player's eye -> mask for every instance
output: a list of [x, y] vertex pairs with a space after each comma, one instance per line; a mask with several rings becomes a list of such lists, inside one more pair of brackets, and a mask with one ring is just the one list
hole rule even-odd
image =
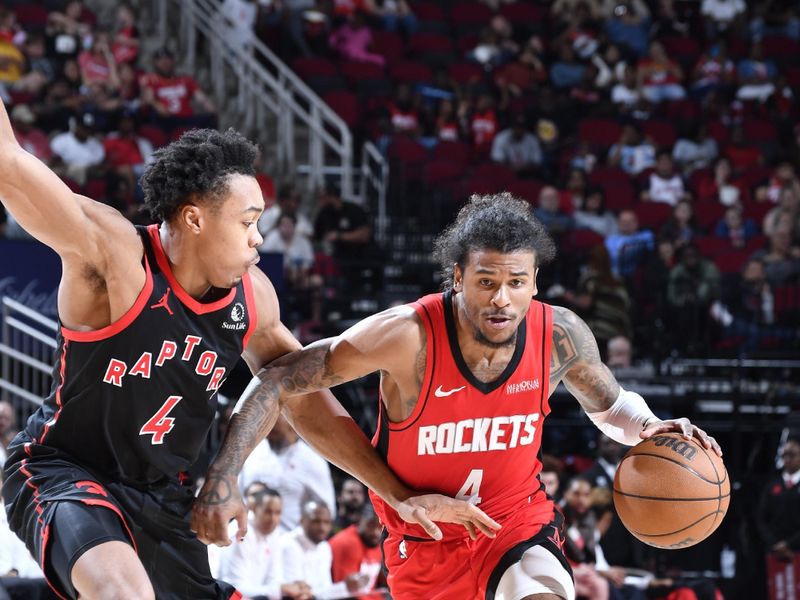
[[494, 284], [493, 283], [491, 280], [487, 279], [481, 279], [479, 283], [480, 283], [480, 285], [485, 287], [489, 287]]

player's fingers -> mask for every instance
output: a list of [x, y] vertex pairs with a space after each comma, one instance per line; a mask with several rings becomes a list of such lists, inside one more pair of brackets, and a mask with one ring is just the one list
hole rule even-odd
[[417, 506], [412, 513], [415, 521], [420, 524], [429, 536], [438, 541], [442, 539], [442, 534], [440, 529], [433, 521], [429, 519], [425, 510]]
[[472, 505], [470, 508], [470, 518], [473, 523], [478, 526], [479, 529], [491, 537], [494, 537], [494, 532], [500, 529], [501, 525], [487, 515], [486, 513], [476, 506]]
[[465, 521], [461, 524], [464, 526], [472, 540], [477, 540], [477, 536], [474, 525], [469, 521]]
[[236, 538], [239, 542], [243, 540], [247, 532], [248, 528], [247, 517], [247, 512], [243, 505], [236, 515], [236, 519], [238, 524], [238, 529], [236, 534]]
[[709, 440], [711, 444], [712, 447], [719, 457], [722, 457], [723, 453], [721, 447], [718, 443], [714, 437], [709, 436]]
[[712, 445], [710, 440], [710, 436], [704, 431], [698, 427], [694, 426], [694, 437], [698, 438], [703, 446], [707, 449], [711, 449]]

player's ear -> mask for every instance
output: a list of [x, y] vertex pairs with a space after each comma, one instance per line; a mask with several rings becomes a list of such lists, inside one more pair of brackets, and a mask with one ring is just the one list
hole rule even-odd
[[454, 262], [453, 275], [453, 284], [452, 282], [453, 291], [458, 292], [462, 291], [463, 287], [463, 273], [459, 264]]
[[537, 266], [534, 271], [533, 278], [533, 290], [532, 295], [535, 297], [538, 293], [537, 281], [539, 268]]
[[202, 213], [201, 208], [194, 204], [184, 204], [179, 211], [179, 217], [181, 224], [187, 228], [191, 233], [198, 234], [200, 233], [202, 218]]

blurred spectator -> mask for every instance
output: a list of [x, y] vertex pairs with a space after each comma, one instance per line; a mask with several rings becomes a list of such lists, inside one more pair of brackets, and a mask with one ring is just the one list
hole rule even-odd
[[297, 584], [280, 585], [283, 569], [280, 543], [281, 535], [277, 528], [280, 521], [282, 508], [282, 499], [277, 491], [267, 488], [253, 497], [253, 506], [248, 514], [248, 532], [242, 540], [234, 538], [232, 545], [223, 549], [220, 572], [220, 577], [233, 585], [243, 594], [249, 597], [265, 597], [271, 600], [279, 600], [285, 597], [296, 598], [301, 596], [300, 591], [304, 586]]
[[239, 487], [242, 492], [252, 481], [262, 481], [280, 493], [283, 503], [281, 526], [284, 531], [291, 530], [299, 524], [302, 505], [310, 500], [319, 501], [328, 506], [332, 515], [335, 510], [335, 495], [328, 463], [301, 440], [283, 417], [279, 417], [278, 421], [266, 440], [262, 441], [246, 460], [239, 477]]
[[775, 85], [774, 80], [777, 74], [777, 68], [773, 61], [764, 59], [762, 46], [760, 42], [753, 42], [749, 58], [738, 61], [737, 72], [739, 88], [735, 96], [741, 100], [757, 100], [764, 103], [775, 91]]
[[[621, 460], [627, 451], [627, 447], [601, 433], [598, 438], [597, 451], [597, 457], [594, 466], [582, 474], [590, 483], [592, 487], [602, 487], [610, 490], [613, 488], [614, 476]], [[627, 338], [613, 338], [616, 339], [621, 339], [627, 342]], [[628, 349], [630, 352], [630, 344], [628, 341]]]
[[13, 42], [0, 38], [0, 84], [14, 84], [20, 79], [25, 71], [25, 57], [19, 48]]
[[550, 71], [550, 80], [555, 87], [560, 89], [569, 88], [573, 88], [581, 84], [586, 70], [586, 66], [577, 60], [574, 50], [570, 44], [564, 43], [559, 50], [559, 59], [553, 62]]
[[389, 106], [389, 111], [392, 128], [397, 133], [405, 133], [413, 136], [417, 134], [420, 128], [420, 124], [417, 103], [410, 85], [406, 83], [402, 83], [397, 86], [395, 97], [393, 101]]
[[637, 175], [644, 170], [655, 165], [656, 152], [654, 147], [648, 140], [642, 140], [640, 130], [634, 124], [626, 123], [622, 128], [620, 140], [609, 148], [608, 157], [608, 166], [619, 166], [627, 173], [631, 175]]
[[637, 77], [636, 71], [632, 66], [625, 65], [623, 79], [614, 85], [611, 92], [611, 100], [619, 111], [624, 114], [630, 114], [633, 108], [639, 104], [643, 97]]
[[124, 3], [118, 6], [116, 13], [116, 18], [114, 30], [114, 38], [111, 48], [113, 56], [117, 64], [128, 63], [135, 63], [138, 57], [140, 45], [139, 36], [139, 32], [136, 26], [136, 17], [131, 5]]
[[782, 161], [775, 169], [766, 185], [757, 188], [755, 196], [756, 201], [763, 202], [765, 201], [777, 204], [782, 201], [782, 191], [789, 188], [796, 196], [800, 197], [800, 178], [798, 178], [795, 167], [790, 161]]
[[385, 63], [385, 59], [382, 55], [369, 51], [373, 41], [371, 29], [367, 25], [364, 14], [360, 11], [356, 11], [352, 17], [347, 18], [329, 37], [329, 46], [345, 59], [354, 61], [367, 62], [383, 67]]
[[365, 486], [358, 480], [348, 476], [341, 484], [341, 488], [337, 497], [337, 516], [334, 522], [334, 531], [338, 532], [352, 525], [358, 524], [364, 507], [367, 502], [367, 494]]
[[595, 21], [602, 19], [604, 15], [601, 10], [601, 4], [599, 0], [555, 0], [552, 5], [550, 10], [552, 15], [556, 17], [563, 23], [567, 24], [571, 22], [580, 5], [584, 5], [589, 13], [589, 18]]
[[436, 123], [436, 132], [438, 140], [453, 141], [459, 141], [462, 137], [462, 127], [455, 110], [455, 106], [453, 100], [443, 99], [439, 102]]
[[738, 205], [741, 193], [739, 188], [733, 184], [733, 172], [731, 161], [724, 156], [717, 159], [714, 163], [712, 170], [712, 178], [701, 179], [697, 187], [698, 201], [717, 201], [726, 206]]
[[0, 463], [5, 462], [6, 456], [6, 448], [10, 442], [17, 433], [14, 410], [10, 402], [3, 399], [0, 403]]
[[727, 239], [733, 248], [744, 248], [747, 242], [758, 234], [758, 226], [749, 218], [745, 219], [741, 207], [735, 205], [727, 208], [722, 219], [717, 224], [714, 231], [715, 236], [720, 238]]
[[315, 502], [308, 502], [302, 508], [302, 516], [300, 526], [286, 533], [281, 541], [282, 553], [282, 581], [286, 583], [291, 582], [301, 582], [309, 586], [312, 597], [322, 600], [326, 598], [338, 598], [361, 588], [362, 578], [358, 577], [334, 584], [331, 577], [332, 559], [331, 547], [327, 539], [331, 530], [331, 513], [326, 505]]
[[677, 249], [689, 244], [699, 235], [700, 231], [696, 223], [693, 206], [688, 200], [681, 200], [674, 206], [672, 214], [664, 225], [659, 233], [659, 237], [663, 239], [669, 239]]
[[573, 215], [576, 228], [587, 228], [597, 233], [605, 238], [616, 233], [617, 233], [617, 220], [613, 213], [605, 208], [605, 191], [601, 188], [590, 188], [585, 196], [582, 207], [577, 210]]
[[51, 148], [57, 161], [63, 162], [63, 168], [58, 164], [54, 164], [56, 172], [61, 171], [82, 186], [89, 177], [100, 174], [104, 171], [103, 164], [105, 153], [103, 145], [94, 135], [94, 117], [89, 113], [83, 113], [80, 117], [70, 119], [70, 130], [55, 136], [51, 141]]
[[498, 129], [498, 122], [494, 108], [494, 99], [489, 93], [483, 93], [478, 96], [477, 104], [469, 119], [469, 129], [471, 133], [474, 147], [478, 155], [488, 155], [491, 146]]
[[586, 173], [583, 169], [572, 167], [568, 171], [564, 185], [565, 190], [564, 194], [567, 204], [568, 210], [574, 211], [580, 209], [584, 204], [588, 186], [588, 178]]
[[560, 499], [559, 491], [560, 485], [560, 480], [562, 469], [561, 461], [555, 457], [544, 453], [542, 456], [542, 469], [539, 478], [545, 488], [546, 494], [556, 502]]
[[226, 39], [232, 48], [241, 49], [246, 49], [250, 46], [255, 35], [255, 25], [259, 8], [255, 0], [224, 0], [220, 8], [220, 13], [227, 27]]
[[741, 277], [733, 288], [717, 303], [712, 306], [711, 315], [721, 324], [725, 336], [741, 338], [741, 342], [736, 345], [740, 356], [746, 356], [760, 349], [765, 339], [780, 340], [784, 343], [799, 339], [797, 329], [786, 327], [777, 327], [778, 316], [775, 312], [775, 306], [773, 289], [767, 280], [764, 263], [757, 259], [749, 259], [743, 268]]
[[761, 259], [765, 263], [766, 276], [771, 285], [776, 287], [794, 280], [800, 273], [800, 248], [792, 243], [791, 235], [792, 231], [789, 224], [780, 224], [768, 238], [768, 245], [766, 249], [760, 250], [753, 254], [753, 258]]
[[[259, 252], [266, 253], [278, 253], [283, 255], [283, 270], [285, 281], [291, 290], [301, 292], [313, 292], [322, 287], [322, 280], [320, 276], [311, 272], [315, 260], [315, 256], [310, 240], [305, 236], [298, 233], [296, 229], [297, 218], [292, 214], [284, 213], [279, 218], [277, 227], [268, 234], [259, 248]], [[319, 321], [321, 314], [321, 308], [312, 296], [311, 306], [312, 320]]]
[[491, 71], [511, 61], [516, 54], [513, 46], [509, 46], [506, 42], [508, 41], [503, 35], [503, 33], [490, 26], [481, 30], [477, 45], [468, 52], [466, 58], [483, 66], [487, 71]]
[[[544, 161], [543, 168], [551, 171], [558, 166], [561, 152], [567, 144], [571, 141], [571, 137], [576, 128], [575, 110], [570, 103], [561, 101], [555, 90], [550, 86], [543, 86], [538, 92], [538, 104], [535, 109], [528, 112], [533, 125], [533, 130], [539, 140], [543, 153]], [[585, 154], [587, 162], [581, 164], [589, 171], [594, 164], [591, 154]]]
[[555, 237], [559, 237], [570, 231], [574, 228], [574, 221], [571, 215], [565, 213], [561, 208], [561, 203], [559, 191], [554, 186], [545, 186], [540, 191], [537, 208], [534, 210], [534, 214], [539, 221], [545, 226], [550, 234]]
[[668, 298], [671, 314], [670, 320], [675, 337], [674, 342], [677, 348], [691, 353], [698, 351], [705, 347], [710, 333], [708, 315], [712, 304], [720, 298], [721, 277], [719, 271], [711, 261], [701, 257], [696, 247], [692, 245], [685, 245], [679, 253], [679, 262], [670, 272], [668, 287]]
[[26, 38], [27, 34], [20, 26], [17, 20], [16, 12], [10, 8], [3, 6], [0, 9], [0, 40], [19, 46], [23, 44]]
[[781, 198], [780, 203], [766, 214], [763, 221], [763, 231], [765, 235], [771, 235], [782, 226], [788, 226], [791, 232], [791, 237], [794, 242], [800, 241], [800, 196], [793, 188], [784, 188], [781, 192]]
[[363, 0], [363, 8], [368, 15], [381, 21], [384, 29], [388, 31], [397, 31], [402, 29], [408, 37], [412, 35], [419, 29], [418, 20], [405, 0]]
[[85, 50], [79, 53], [78, 60], [83, 84], [87, 86], [97, 82], [105, 84], [114, 89], [118, 88], [120, 84], [116, 62], [111, 51], [109, 34], [103, 31], [94, 33], [90, 50]]
[[692, 82], [690, 86], [690, 95], [700, 100], [704, 100], [710, 94], [724, 93], [735, 83], [736, 69], [733, 61], [729, 59], [727, 52], [727, 43], [720, 41], [710, 47], [708, 51], [701, 56], [694, 68], [692, 74]]
[[654, 105], [664, 101], [673, 101], [685, 98], [686, 93], [681, 83], [683, 76], [682, 70], [675, 61], [669, 59], [663, 46], [660, 42], [654, 41], [650, 43], [648, 56], [640, 60], [637, 67], [637, 81], [644, 97]]
[[529, 132], [526, 127], [526, 121], [523, 115], [517, 115], [514, 119], [512, 127], [502, 131], [493, 139], [491, 151], [491, 159], [495, 162], [507, 165], [519, 175], [526, 175], [535, 173], [537, 168], [542, 162], [542, 152], [536, 136]]
[[616, 336], [607, 341], [607, 357], [605, 361], [606, 365], [613, 370], [620, 368], [625, 369], [632, 366], [633, 349], [630, 340], [624, 336]]
[[735, 29], [738, 21], [742, 20], [746, 12], [746, 6], [744, 0], [702, 0], [700, 13], [704, 18], [708, 39], [717, 39], [721, 34]]
[[82, 39], [90, 36], [96, 23], [96, 19], [94, 15], [84, 4], [82, 0], [68, 0], [64, 5], [63, 11], [54, 11], [49, 13], [49, 22], [60, 30], [70, 34], [78, 35]]
[[310, 239], [314, 236], [314, 226], [304, 212], [300, 210], [301, 196], [296, 187], [290, 183], [285, 183], [279, 187], [275, 204], [266, 209], [259, 218], [258, 227], [259, 232], [265, 239], [277, 226], [279, 218], [282, 214], [289, 214], [294, 216], [296, 220], [295, 228], [297, 233]]
[[783, 445], [780, 455], [782, 466], [781, 473], [769, 481], [763, 490], [757, 512], [757, 520], [761, 536], [768, 551], [775, 553], [782, 560], [791, 561], [800, 550], [800, 438], [791, 435]]
[[689, 199], [685, 189], [682, 177], [675, 171], [672, 157], [670, 151], [662, 150], [657, 155], [655, 170], [649, 176], [649, 188], [641, 193], [642, 201], [660, 202], [675, 206], [679, 201]]
[[605, 245], [596, 245], [590, 251], [588, 265], [578, 280], [577, 289], [574, 294], [567, 292], [565, 297], [582, 317], [591, 330], [601, 348], [605, 347], [609, 339], [620, 335], [630, 338], [632, 334], [632, 326], [629, 314], [631, 305], [630, 298], [623, 282], [614, 275], [611, 269], [610, 257]]
[[126, 112], [119, 121], [118, 130], [108, 135], [103, 142], [106, 162], [118, 175], [127, 178], [131, 190], [135, 187], [144, 170], [146, 164], [152, 161], [154, 149], [151, 143], [146, 139], [137, 135], [136, 130], [136, 121], [134, 115]]
[[[364, 504], [361, 509], [358, 522], [337, 533], [329, 541], [332, 553], [332, 582], [345, 582], [349, 593], [356, 594], [363, 594], [375, 589], [380, 576], [382, 560], [382, 554], [380, 546], [382, 526], [371, 504]], [[383, 597], [375, 595], [374, 600]]]
[[677, 140], [672, 152], [672, 157], [680, 170], [687, 175], [695, 170], [708, 168], [717, 157], [719, 152], [716, 140], [709, 135], [707, 126], [702, 122], [695, 126], [690, 126], [684, 129], [683, 135]]
[[372, 229], [367, 214], [360, 206], [342, 199], [336, 186], [327, 185], [320, 198], [320, 209], [314, 222], [314, 239], [329, 247], [327, 253], [339, 260], [353, 260], [357, 261], [369, 255], [368, 249], [375, 246], [372, 236]]
[[606, 18], [606, 32], [609, 40], [613, 43], [626, 48], [639, 57], [644, 56], [647, 51], [650, 22], [650, 12], [646, 4], [641, 0], [627, 0], [622, 2], [615, 0], [603, 0], [603, 12]]
[[650, 230], [639, 231], [639, 225], [637, 215], [631, 210], [622, 210], [619, 215], [617, 221], [618, 233], [607, 236], [605, 243], [610, 255], [613, 271], [624, 278], [632, 275], [644, 257], [647, 251], [654, 247], [654, 235]]
[[748, 24], [751, 37], [755, 40], [760, 40], [766, 36], [785, 36], [795, 40], [800, 40], [800, 20], [797, 10], [796, 3], [791, 0], [768, 0], [764, 2], [754, 3], [753, 17]]
[[[199, 87], [194, 78], [188, 75], [176, 75], [173, 55], [169, 50], [162, 48], [156, 52], [153, 59], [155, 72], [147, 73], [141, 79], [142, 103], [154, 111], [154, 118], [162, 127], [168, 130], [178, 127], [194, 127], [211, 126], [215, 121], [215, 108], [212, 102]], [[206, 113], [196, 113], [194, 106], [196, 102]]]
[[11, 110], [10, 118], [17, 142], [28, 152], [32, 154], [47, 165], [50, 162], [53, 155], [48, 137], [41, 129], [35, 127], [36, 119], [35, 115], [29, 106], [24, 104], [18, 104]]
[[738, 125], [733, 127], [730, 132], [729, 142], [723, 148], [722, 155], [728, 158], [733, 169], [734, 173], [745, 171], [754, 165], [763, 163], [763, 154], [758, 146], [746, 139], [743, 128]]
[[586, 173], [591, 173], [597, 163], [597, 157], [591, 149], [587, 142], [583, 141], [578, 143], [575, 153], [571, 158], [569, 164], [570, 168], [580, 169]]

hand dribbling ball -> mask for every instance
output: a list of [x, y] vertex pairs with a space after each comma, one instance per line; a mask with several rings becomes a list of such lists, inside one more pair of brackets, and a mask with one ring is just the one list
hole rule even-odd
[[623, 458], [616, 472], [614, 481], [613, 498], [617, 513], [629, 532], [644, 543], [658, 548], [677, 549], [695, 545], [713, 533], [721, 523], [729, 506], [730, 494], [730, 481], [723, 462], [713, 449], [706, 449], [695, 438], [687, 439], [680, 434], [669, 432], [655, 435], [632, 448]]

